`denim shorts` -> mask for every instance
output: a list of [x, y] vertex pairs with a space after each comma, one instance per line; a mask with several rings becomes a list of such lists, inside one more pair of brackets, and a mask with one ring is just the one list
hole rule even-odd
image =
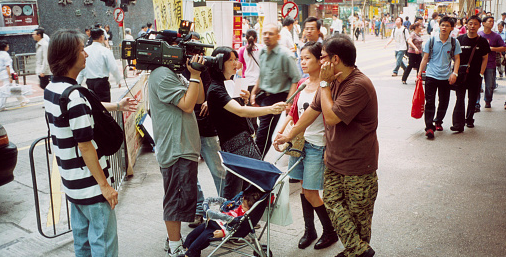
[[[294, 179], [303, 180], [302, 186], [304, 189], [313, 190], [323, 190], [324, 174], [325, 165], [324, 162], [324, 156], [325, 146], [318, 146], [305, 141], [303, 150], [306, 154], [304, 160], [296, 166], [294, 168], [290, 173], [289, 176]], [[290, 168], [295, 164], [298, 159], [299, 158], [290, 156], [288, 166]]]

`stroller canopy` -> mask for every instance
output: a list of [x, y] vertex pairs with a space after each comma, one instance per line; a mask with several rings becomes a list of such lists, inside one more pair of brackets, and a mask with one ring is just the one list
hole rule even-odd
[[234, 174], [253, 185], [259, 189], [263, 192], [270, 191], [272, 190], [277, 180], [282, 173], [279, 169], [272, 164], [271, 163], [242, 156], [221, 151], [219, 153], [223, 164], [225, 168]]

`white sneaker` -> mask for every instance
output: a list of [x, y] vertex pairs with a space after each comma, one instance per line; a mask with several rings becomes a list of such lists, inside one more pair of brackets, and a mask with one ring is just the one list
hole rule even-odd
[[169, 242], [169, 238], [167, 237], [165, 242], [164, 245], [164, 250], [167, 251], [170, 249]]
[[170, 250], [170, 248], [167, 252], [166, 257], [180, 257], [180, 256], [184, 257], [186, 252], [183, 246], [181, 245], [180, 245], [173, 251]]

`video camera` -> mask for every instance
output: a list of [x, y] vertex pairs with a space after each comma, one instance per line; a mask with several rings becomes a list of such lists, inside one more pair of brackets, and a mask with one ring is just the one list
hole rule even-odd
[[[165, 66], [177, 73], [182, 73], [186, 68], [186, 60], [191, 58], [194, 54], [204, 54], [205, 48], [214, 48], [214, 45], [204, 44], [198, 42], [192, 41], [192, 36], [190, 32], [193, 25], [191, 21], [182, 20], [178, 31], [169, 30], [157, 31], [152, 31], [143, 35], [135, 40], [123, 40], [122, 45], [122, 59], [130, 60], [136, 60], [136, 68], [140, 70], [152, 70], [160, 66]], [[222, 70], [223, 66], [223, 54], [219, 54], [216, 57], [204, 56], [205, 62], [205, 66], [198, 63], [191, 63], [191, 67], [197, 70], [202, 71], [209, 67], [216, 67]], [[150, 35], [157, 35], [155, 39], [150, 39]]]

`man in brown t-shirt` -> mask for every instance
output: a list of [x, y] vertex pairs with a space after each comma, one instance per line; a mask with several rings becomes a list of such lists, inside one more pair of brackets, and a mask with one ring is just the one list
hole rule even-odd
[[314, 121], [319, 114], [323, 113], [326, 127], [325, 132], [327, 143], [325, 154], [325, 161], [326, 165], [324, 187], [324, 202], [334, 226], [346, 249], [337, 256], [366, 257], [374, 256], [375, 252], [369, 245], [371, 237], [371, 228], [374, 205], [378, 190], [377, 176], [378, 158], [379, 149], [376, 132], [378, 121], [378, 112], [376, 92], [370, 79], [355, 67], [356, 49], [350, 38], [344, 35], [338, 35], [324, 42], [321, 59], [323, 66], [319, 77], [322, 81], [312, 104], [303, 114], [288, 136], [278, 135], [274, 144], [282, 144], [292, 139]]

